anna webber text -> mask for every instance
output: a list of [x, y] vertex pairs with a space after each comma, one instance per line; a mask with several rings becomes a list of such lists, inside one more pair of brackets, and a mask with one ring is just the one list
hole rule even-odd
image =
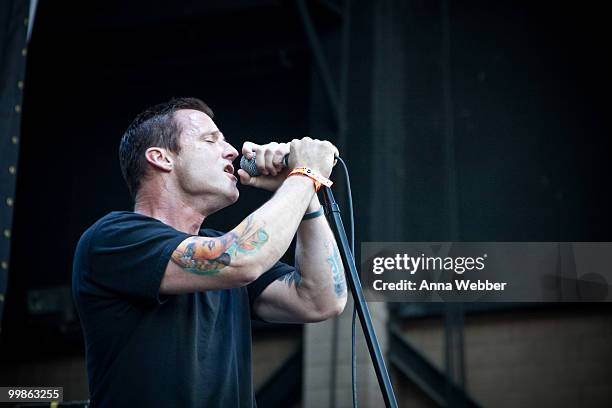
[[478, 280], [474, 281], [468, 280], [455, 280], [452, 282], [429, 282], [426, 280], [422, 280], [418, 283], [411, 280], [404, 279], [394, 282], [385, 282], [382, 280], [374, 280], [372, 285], [374, 290], [379, 291], [502, 291], [506, 289], [508, 282], [494, 282], [487, 280]]

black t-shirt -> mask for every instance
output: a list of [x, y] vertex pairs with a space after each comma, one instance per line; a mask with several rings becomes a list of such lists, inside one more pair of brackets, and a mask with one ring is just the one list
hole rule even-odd
[[[98, 221], [83, 234], [77, 246], [73, 267], [73, 294], [85, 337], [91, 403], [93, 407], [153, 406], [168, 407], [254, 407], [251, 367], [251, 313], [253, 301], [273, 280], [295, 269], [280, 262], [248, 287], [166, 296], [159, 294], [160, 284], [172, 253], [180, 243], [191, 235], [177, 230], [155, 219], [131, 212], [112, 212]], [[200, 236], [220, 236], [218, 231], [202, 229]]]

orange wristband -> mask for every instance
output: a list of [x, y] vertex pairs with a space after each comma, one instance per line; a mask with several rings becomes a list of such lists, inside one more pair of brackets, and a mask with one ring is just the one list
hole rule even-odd
[[327, 187], [331, 187], [333, 183], [332, 181], [318, 174], [311, 169], [307, 167], [297, 167], [290, 172], [288, 176], [299, 175], [303, 175], [313, 180], [315, 186], [315, 190], [318, 192], [322, 185]]

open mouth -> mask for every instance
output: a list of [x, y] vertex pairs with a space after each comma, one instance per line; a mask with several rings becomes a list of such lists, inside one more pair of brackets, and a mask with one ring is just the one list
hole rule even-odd
[[234, 174], [234, 168], [231, 164], [227, 164], [224, 168], [224, 172], [228, 173], [232, 175]]

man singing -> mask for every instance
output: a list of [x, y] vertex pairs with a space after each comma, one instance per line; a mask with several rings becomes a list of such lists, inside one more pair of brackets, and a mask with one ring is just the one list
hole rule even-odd
[[[227, 233], [201, 228], [207, 216], [236, 202], [239, 196], [233, 162], [239, 154], [213, 122], [213, 113], [207, 105], [195, 98], [182, 98], [152, 107], [136, 117], [123, 136], [119, 150], [121, 169], [135, 202], [134, 211], [112, 212], [100, 219], [83, 234], [77, 246], [73, 268], [73, 294], [84, 332], [92, 407], [156, 406], [165, 407], [254, 407], [251, 368], [251, 318], [272, 322], [316, 322], [338, 315], [344, 309], [347, 293], [343, 267], [335, 240], [323, 214], [315, 190], [330, 175], [338, 150], [329, 142], [305, 138], [285, 144], [272, 143], [262, 146], [246, 142], [241, 151], [249, 159], [255, 154], [260, 177], [251, 177], [241, 169], [237, 172], [242, 184], [274, 191], [273, 197]], [[278, 262], [297, 233], [295, 267]], [[281, 164], [286, 153], [289, 157], [287, 169]]]

